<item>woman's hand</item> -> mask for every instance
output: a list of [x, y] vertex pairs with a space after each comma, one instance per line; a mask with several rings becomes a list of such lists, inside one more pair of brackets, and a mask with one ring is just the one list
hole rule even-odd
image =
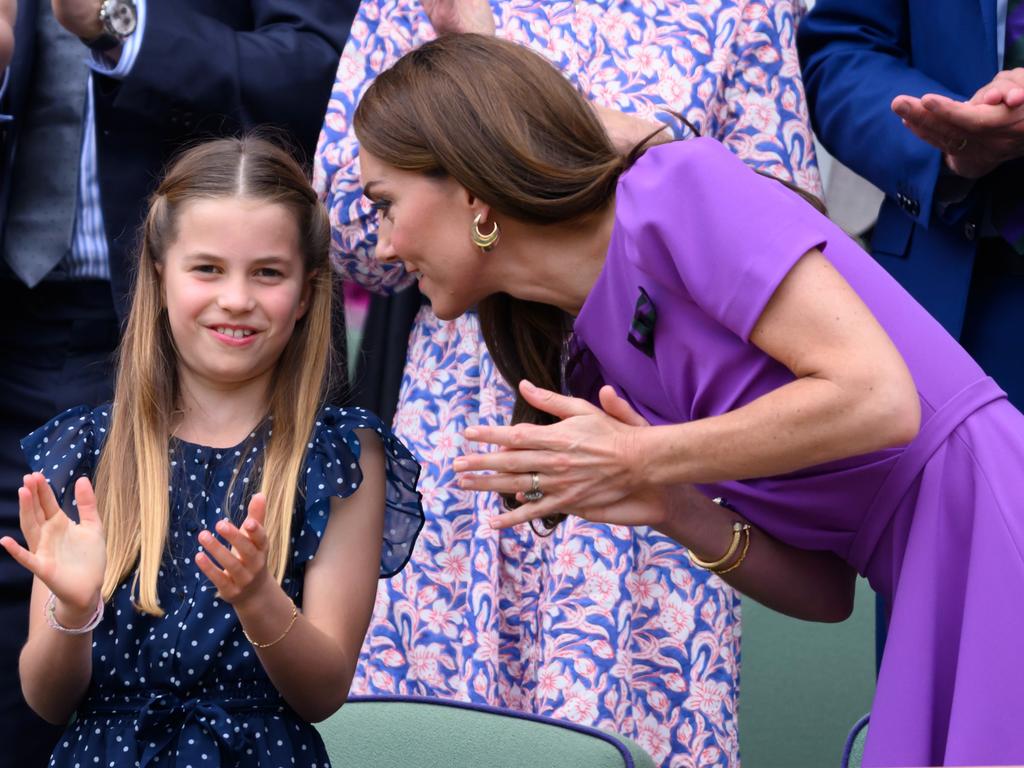
[[251, 498], [247, 516], [240, 529], [229, 520], [223, 519], [216, 524], [216, 531], [232, 545], [230, 550], [209, 531], [202, 531], [197, 538], [205, 550], [196, 555], [196, 564], [217, 588], [219, 596], [236, 607], [241, 603], [255, 595], [265, 586], [273, 582], [267, 568], [267, 556], [268, 540], [264, 525], [266, 514], [266, 498], [261, 492]]
[[489, 0], [423, 0], [423, 8], [438, 35], [458, 33], [471, 33], [495, 35], [495, 23], [492, 9]]
[[502, 527], [557, 513], [575, 514], [591, 520], [629, 525], [652, 524], [663, 514], [661, 492], [643, 481], [643, 457], [635, 450], [637, 430], [647, 429], [647, 422], [607, 385], [600, 392], [601, 409], [583, 400], [540, 389], [525, 381], [520, 386], [523, 396], [534, 406], [561, 419], [559, 423], [545, 426], [522, 424], [509, 427], [473, 427], [465, 431], [466, 439], [502, 446], [498, 452], [462, 456], [454, 462], [456, 471], [461, 473], [460, 486], [469, 490], [514, 493], [524, 502], [523, 494], [532, 489], [534, 473], [544, 497], [502, 515], [495, 527]]
[[40, 579], [58, 599], [58, 619], [67, 626], [80, 626], [95, 611], [104, 577], [106, 561], [105, 535], [98, 513], [96, 498], [89, 480], [83, 476], [75, 482], [75, 496], [80, 522], [76, 524], [62, 510], [44, 476], [39, 472], [23, 477], [23, 485], [18, 492], [21, 529], [28, 544], [27, 550], [10, 537], [4, 537], [0, 543], [14, 559]]

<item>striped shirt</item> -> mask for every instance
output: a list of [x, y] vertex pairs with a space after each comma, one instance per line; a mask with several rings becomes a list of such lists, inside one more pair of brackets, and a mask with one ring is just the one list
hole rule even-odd
[[[78, 187], [79, 196], [70, 254], [57, 269], [66, 277], [72, 279], [110, 279], [109, 248], [104, 228], [97, 162], [93, 81], [90, 77], [88, 84]], [[137, 31], [126, 39], [119, 60], [114, 68], [97, 52], [88, 62], [93, 71], [121, 80], [130, 73], [141, 47], [145, 26], [145, 0], [136, 0], [138, 16]]]

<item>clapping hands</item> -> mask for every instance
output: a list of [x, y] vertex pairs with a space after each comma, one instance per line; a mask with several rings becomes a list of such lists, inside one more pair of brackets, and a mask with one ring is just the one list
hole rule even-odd
[[18, 492], [21, 529], [28, 545], [27, 550], [10, 537], [0, 538], [0, 544], [18, 562], [43, 582], [58, 599], [58, 608], [69, 626], [80, 626], [95, 609], [103, 582], [106, 563], [106, 547], [103, 526], [98, 514], [96, 498], [90, 481], [83, 476], [75, 482], [75, 498], [80, 522], [76, 524], [62, 510], [44, 476], [39, 472], [23, 477], [23, 485]]
[[216, 530], [231, 546], [230, 550], [209, 531], [200, 532], [198, 539], [205, 550], [196, 555], [196, 564], [215, 586], [221, 598], [235, 606], [256, 594], [265, 585], [272, 581], [267, 566], [268, 539], [265, 527], [266, 509], [266, 498], [261, 492], [251, 498], [247, 517], [240, 527], [234, 525], [230, 520], [222, 519], [215, 526]]
[[947, 166], [956, 174], [966, 178], [978, 178], [989, 173], [1004, 162], [1024, 156], [1024, 67], [999, 72], [993, 80], [981, 88], [967, 102], [960, 102], [938, 94], [927, 94], [919, 98], [902, 95], [893, 100], [892, 108], [901, 118], [905, 126], [921, 139], [943, 151]]

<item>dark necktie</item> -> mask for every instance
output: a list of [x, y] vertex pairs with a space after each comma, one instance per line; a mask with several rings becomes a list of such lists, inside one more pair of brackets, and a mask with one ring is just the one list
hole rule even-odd
[[36, 31], [37, 46], [30, 93], [24, 113], [15, 115], [20, 124], [11, 181], [11, 200], [6, 225], [3, 256], [17, 276], [31, 288], [41, 281], [70, 251], [77, 204], [82, 135], [88, 68], [85, 62], [87, 51], [78, 39], [59, 25], [52, 15], [50, 0], [40, 0]]

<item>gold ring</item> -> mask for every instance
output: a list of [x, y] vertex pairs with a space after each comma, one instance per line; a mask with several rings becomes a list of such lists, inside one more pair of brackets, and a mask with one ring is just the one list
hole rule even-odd
[[538, 501], [543, 498], [544, 494], [540, 488], [540, 477], [538, 472], [531, 472], [531, 489], [523, 493], [523, 498], [528, 502], [533, 502]]

